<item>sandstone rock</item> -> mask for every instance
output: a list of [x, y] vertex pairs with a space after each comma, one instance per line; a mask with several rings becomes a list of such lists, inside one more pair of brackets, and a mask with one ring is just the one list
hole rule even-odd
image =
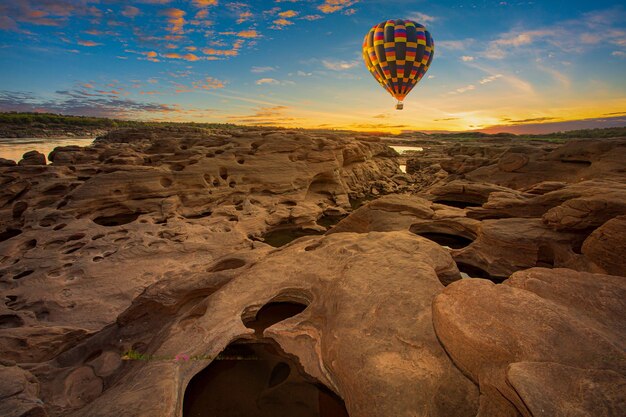
[[16, 163], [15, 161], [3, 158], [0, 158], [0, 167], [11, 167], [16, 165]]
[[22, 158], [23, 159], [19, 161], [18, 165], [22, 166], [33, 165], [46, 165], [46, 157], [42, 153], [33, 150], [25, 153]]
[[626, 252], [626, 221], [626, 216], [618, 216], [608, 221], [594, 231], [584, 242], [582, 246], [582, 253], [589, 259], [604, 270], [607, 274], [626, 276], [626, 259], [624, 255]]
[[[616, 392], [623, 383], [626, 370], [625, 329], [622, 318], [626, 312], [626, 285], [621, 277], [576, 272], [565, 269], [546, 269], [536, 268], [516, 273], [501, 286], [482, 280], [462, 280], [452, 284], [436, 297], [433, 306], [433, 318], [437, 335], [456, 364], [479, 385], [482, 393], [479, 416], [520, 415], [528, 416], [553, 415], [548, 411], [558, 409], [559, 405], [580, 407], [580, 415], [613, 415], [610, 410], [618, 410], [617, 415], [624, 412], [623, 396]], [[580, 391], [580, 384], [602, 390], [605, 401], [591, 399]], [[554, 415], [570, 415], [566, 407]]]

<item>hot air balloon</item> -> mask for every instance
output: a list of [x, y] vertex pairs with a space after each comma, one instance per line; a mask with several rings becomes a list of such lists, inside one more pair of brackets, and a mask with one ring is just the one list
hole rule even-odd
[[362, 51], [365, 64], [374, 77], [397, 101], [396, 110], [402, 110], [404, 98], [422, 78], [427, 71], [433, 59], [434, 53], [434, 43], [431, 35], [423, 25], [413, 21], [400, 19], [386, 21], [374, 26], [364, 38]]

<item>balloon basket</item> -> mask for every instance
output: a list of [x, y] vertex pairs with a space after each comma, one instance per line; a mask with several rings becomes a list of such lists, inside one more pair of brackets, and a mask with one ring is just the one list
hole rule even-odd
[[399, 101], [398, 102], [396, 105], [396, 110], [403, 110], [403, 102]]

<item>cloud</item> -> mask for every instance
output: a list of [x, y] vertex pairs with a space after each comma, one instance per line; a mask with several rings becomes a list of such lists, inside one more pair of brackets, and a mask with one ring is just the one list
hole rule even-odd
[[253, 14], [249, 11], [243, 11], [238, 13], [238, 17], [237, 22], [239, 24], [243, 23], [249, 20], [253, 17]]
[[300, 19], [311, 21], [313, 21], [318, 20], [323, 18], [323, 16], [316, 14], [312, 14], [314, 15], [306, 15], [301, 17]]
[[193, 3], [196, 7], [201, 8], [212, 6], [214, 6], [218, 4], [218, 1], [216, 0], [193, 0]]
[[278, 15], [283, 18], [291, 18], [296, 17], [299, 13], [293, 10], [286, 10], [288, 11], [280, 12]]
[[206, 77], [204, 80], [198, 81], [192, 83], [194, 89], [211, 90], [216, 89], [220, 89], [225, 87], [224, 82], [212, 77]]
[[343, 10], [359, 2], [359, 0], [325, 0], [323, 4], [317, 7], [322, 13], [328, 14]]
[[480, 80], [479, 83], [484, 85], [485, 84], [495, 81], [497, 79], [502, 77], [502, 74], [498, 74], [487, 77], [486, 77]]
[[174, 8], [170, 8], [162, 11], [161, 13], [166, 16], [167, 16], [167, 20], [170, 26], [166, 29], [170, 32], [176, 34], [182, 34], [183, 32], [185, 21], [184, 17], [186, 14], [186, 12], [180, 9]]
[[121, 13], [124, 16], [129, 18], [133, 18], [139, 15], [141, 12], [139, 8], [132, 6], [126, 6]]
[[225, 49], [203, 48], [202, 52], [207, 55], [218, 56], [238, 56], [239, 50], [243, 45], [244, 41], [243, 39], [238, 39], [232, 45], [231, 49]]
[[262, 73], [266, 72], [275, 71], [276, 69], [275, 67], [269, 66], [260, 67], [256, 66], [254, 66], [251, 68], [251, 72], [254, 73]]
[[322, 64], [328, 69], [336, 71], [340, 71], [347, 70], [351, 69], [355, 67], [359, 64], [359, 61], [344, 61], [326, 60], [322, 60]]
[[610, 54], [613, 56], [621, 58], [625, 58], [626, 56], [626, 52], [622, 51], [614, 51]]
[[418, 12], [410, 13], [408, 19], [416, 21], [423, 24], [425, 23], [429, 23], [435, 21], [437, 18], [433, 16]]
[[92, 41], [79, 40], [78, 42], [77, 40], [77, 44], [88, 47], [93, 47], [102, 45], [103, 44]]
[[26, 92], [0, 91], [0, 111], [19, 111], [48, 112], [75, 115], [118, 118], [135, 118], [148, 113], [154, 113], [158, 114], [174, 112], [178, 109], [172, 105], [118, 98], [109, 94], [101, 94], [89, 93], [79, 90], [68, 90], [66, 91], [57, 91], [55, 98], [46, 100], [36, 97], [32, 93]]
[[467, 39], [463, 40], [443, 41], [437, 41], [436, 46], [444, 49], [457, 51], [467, 49], [469, 45], [473, 44], [475, 42], [474, 39]]
[[289, 26], [294, 24], [293, 22], [284, 18], [280, 18], [273, 21], [274, 25], [269, 28], [280, 30], [286, 26]]
[[203, 59], [192, 53], [183, 54], [175, 53], [167, 53], [163, 55], [165, 58], [174, 59], [179, 59], [193, 62]]
[[263, 78], [256, 81], [257, 86], [258, 85], [263, 85], [267, 84], [274, 85], [279, 85], [280, 83], [281, 82], [277, 80], [272, 78]]
[[243, 30], [245, 31], [241, 31], [236, 34], [238, 37], [245, 38], [256, 38], [260, 37], [260, 34], [255, 30]]
[[267, 106], [258, 108], [254, 114], [243, 116], [228, 116], [228, 119], [236, 123], [249, 124], [259, 126], [268, 126], [280, 124], [291, 121], [295, 121], [296, 119], [287, 116], [286, 112], [289, 108], [286, 106], [279, 105], [277, 106]]
[[461, 56], [461, 61], [465, 62], [469, 62], [474, 61], [475, 58], [472, 56]]

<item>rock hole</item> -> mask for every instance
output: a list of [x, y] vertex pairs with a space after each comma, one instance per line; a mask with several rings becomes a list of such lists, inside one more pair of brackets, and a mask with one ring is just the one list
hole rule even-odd
[[507, 277], [499, 277], [493, 276], [483, 269], [476, 266], [461, 262], [456, 262], [458, 268], [464, 278], [478, 278], [487, 279], [495, 283], [502, 283]]
[[61, 230], [62, 229], [66, 227], [68, 225], [64, 223], [62, 223], [57, 225], [52, 229], [55, 231]]
[[121, 213], [116, 215], [110, 216], [101, 216], [94, 219], [93, 218], [93, 222], [99, 225], [109, 227], [118, 226], [130, 223], [134, 221], [139, 217], [141, 213], [132, 213], [128, 212], [126, 213]]
[[243, 165], [245, 163], [245, 159], [240, 157], [241, 158], [237, 158], [237, 160], [236, 160], [238, 164]]
[[0, 234], [0, 242], [4, 241], [19, 235], [23, 232], [22, 231], [18, 229], [13, 229], [9, 228]]
[[274, 387], [281, 384], [283, 382], [290, 376], [291, 370], [288, 364], [284, 362], [279, 362], [272, 370], [268, 383], [268, 387]]
[[96, 262], [101, 262], [104, 258], [101, 256], [97, 256], [93, 258], [92, 261], [98, 263]]
[[230, 181], [228, 185], [229, 185], [230, 188], [235, 188], [236, 186], [236, 182], [234, 181]]
[[465, 201], [458, 199], [459, 200], [443, 199], [438, 199], [433, 201], [433, 203], [435, 203], [449, 206], [464, 209], [468, 207], [481, 207], [483, 203], [472, 201]]
[[262, 241], [274, 247], [280, 247], [284, 246], [298, 238], [306, 236], [321, 235], [325, 232], [321, 231], [304, 229], [290, 225], [286, 226], [279, 226], [269, 231], [262, 237]]
[[68, 200], [67, 199], [62, 201], [57, 205], [57, 209], [60, 209], [64, 207], [68, 204]]
[[23, 251], [27, 251], [33, 249], [37, 246], [37, 241], [36, 239], [32, 239], [22, 244], [21, 249]]
[[174, 164], [169, 166], [172, 171], [182, 171], [185, 167], [184, 165], [180, 164]]
[[219, 155], [224, 153], [224, 150], [219, 149], [214, 152], [216, 153], [214, 154]]
[[235, 258], [230, 258], [219, 261], [207, 270], [207, 272], [216, 272], [241, 268], [247, 264], [244, 260]]
[[219, 176], [225, 181], [226, 181], [228, 177], [228, 173], [226, 168], [221, 167], [219, 171]]
[[18, 315], [12, 314], [3, 314], [5, 315], [0, 315], [0, 329], [14, 328], [18, 327], [22, 327], [24, 324], [24, 320], [20, 317]]
[[31, 270], [27, 270], [18, 274], [13, 277], [14, 280], [18, 280], [30, 275], [35, 271]]
[[167, 188], [171, 186], [172, 184], [172, 180], [168, 178], [161, 178], [160, 181], [161, 186], [165, 188]]
[[342, 399], [304, 372], [294, 360], [289, 358], [279, 347], [268, 343], [248, 343], [236, 341], [228, 346], [208, 366], [193, 377], [186, 388], [183, 404], [183, 417], [209, 416], [232, 417], [294, 417], [349, 417]]
[[588, 167], [592, 165], [592, 163], [591, 161], [581, 160], [576, 160], [572, 159], [568, 160], [561, 159], [560, 162], [568, 164], [578, 165], [582, 167]]
[[465, 247], [469, 245], [473, 242], [472, 240], [461, 236], [450, 234], [445, 233], [427, 232], [422, 232], [418, 233], [414, 232], [416, 234], [423, 237], [435, 242], [444, 247], [455, 249], [460, 249]]
[[254, 330], [257, 335], [261, 336], [264, 330], [273, 325], [303, 312], [308, 306], [308, 305], [293, 301], [273, 301], [264, 305], [256, 314], [253, 318], [242, 317], [242, 320], [245, 326]]

